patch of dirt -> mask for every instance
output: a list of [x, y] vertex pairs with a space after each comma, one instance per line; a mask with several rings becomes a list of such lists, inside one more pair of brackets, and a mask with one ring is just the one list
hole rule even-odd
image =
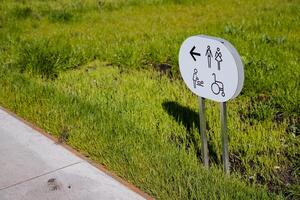
[[260, 102], [266, 102], [270, 100], [271, 98], [269, 95], [265, 94], [260, 94], [252, 100]]
[[276, 123], [282, 123], [284, 120], [284, 113], [282, 111], [278, 111], [275, 113], [274, 120]]
[[174, 144], [179, 148], [181, 148], [184, 142], [184, 138], [183, 140], [182, 136], [174, 134], [175, 133], [172, 133], [169, 138], [170, 142]]
[[231, 171], [237, 172], [243, 176], [244, 178], [246, 175], [246, 169], [244, 165], [243, 165], [241, 160], [235, 153], [231, 153], [229, 156], [230, 165], [231, 169]]
[[155, 64], [154, 66], [155, 70], [159, 71], [161, 73], [159, 74], [165, 75], [169, 75], [167, 76], [172, 77], [172, 73], [171, 70], [172, 66], [169, 64], [165, 63], [161, 63], [159, 64]]
[[289, 134], [293, 134], [295, 137], [300, 136], [300, 116], [296, 117], [290, 117], [289, 121], [288, 119], [289, 123], [289, 124], [286, 130], [287, 133]]
[[[231, 153], [229, 159], [230, 159], [230, 163], [231, 171], [238, 173], [248, 182], [252, 184], [254, 183], [262, 185], [266, 185], [268, 189], [270, 192], [280, 194], [278, 193], [284, 192], [285, 197], [288, 199], [293, 199], [293, 196], [292, 198], [288, 197], [289, 193], [288, 191], [291, 185], [292, 186], [299, 185], [300, 181], [299, 175], [295, 174], [295, 170], [294, 167], [290, 166], [275, 166], [272, 174], [272, 178], [270, 179], [266, 179], [263, 174], [259, 173], [255, 173], [254, 175], [250, 176], [246, 173], [246, 169], [244, 165], [243, 165], [239, 155], [236, 153]], [[249, 165], [253, 170], [256, 166], [257, 167], [253, 161], [249, 161]]]
[[64, 127], [60, 133], [58, 140], [58, 143], [67, 143], [67, 142], [69, 138], [69, 131], [70, 131], [68, 127]]

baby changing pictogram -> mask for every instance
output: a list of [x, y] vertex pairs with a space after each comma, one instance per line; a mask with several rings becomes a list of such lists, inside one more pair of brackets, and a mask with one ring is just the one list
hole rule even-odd
[[197, 86], [204, 87], [204, 81], [200, 80], [199, 79], [198, 75], [198, 71], [195, 67], [193, 74], [193, 84], [194, 88], [197, 88]]

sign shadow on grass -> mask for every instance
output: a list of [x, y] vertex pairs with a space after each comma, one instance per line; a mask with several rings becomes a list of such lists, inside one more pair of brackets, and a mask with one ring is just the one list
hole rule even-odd
[[[166, 101], [162, 103], [162, 105], [163, 109], [179, 123], [186, 127], [186, 136], [187, 146], [191, 146], [191, 144], [194, 146], [198, 159], [201, 160], [201, 153], [200, 140], [197, 140], [193, 132], [193, 128], [196, 128], [198, 133], [200, 129], [199, 114], [190, 108], [179, 104], [177, 102], [171, 101]], [[219, 163], [219, 162], [216, 151], [210, 141], [208, 139], [208, 147], [210, 156], [210, 160], [214, 162], [215, 163]], [[206, 128], [207, 126], [209, 130], [209, 127], [207, 123]]]

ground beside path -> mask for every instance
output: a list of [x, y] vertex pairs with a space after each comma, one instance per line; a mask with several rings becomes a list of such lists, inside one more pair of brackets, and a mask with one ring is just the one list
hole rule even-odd
[[130, 189], [102, 171], [92, 165], [85, 160], [77, 156], [63, 147], [14, 117], [0, 109], [0, 200], [37, 200], [41, 199], [72, 200], [79, 200], [83, 199], [90, 200], [101, 200], [120, 199], [137, 200], [144, 199], [144, 197]]

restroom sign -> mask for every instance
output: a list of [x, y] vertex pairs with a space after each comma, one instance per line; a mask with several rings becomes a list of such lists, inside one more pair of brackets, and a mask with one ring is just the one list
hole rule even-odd
[[192, 92], [201, 97], [219, 102], [225, 102], [238, 96], [242, 89], [244, 80], [244, 75], [243, 64], [237, 50], [227, 41], [223, 39], [204, 35], [188, 37], [183, 43], [180, 49], [179, 56], [179, 65], [181, 74], [185, 83]]

